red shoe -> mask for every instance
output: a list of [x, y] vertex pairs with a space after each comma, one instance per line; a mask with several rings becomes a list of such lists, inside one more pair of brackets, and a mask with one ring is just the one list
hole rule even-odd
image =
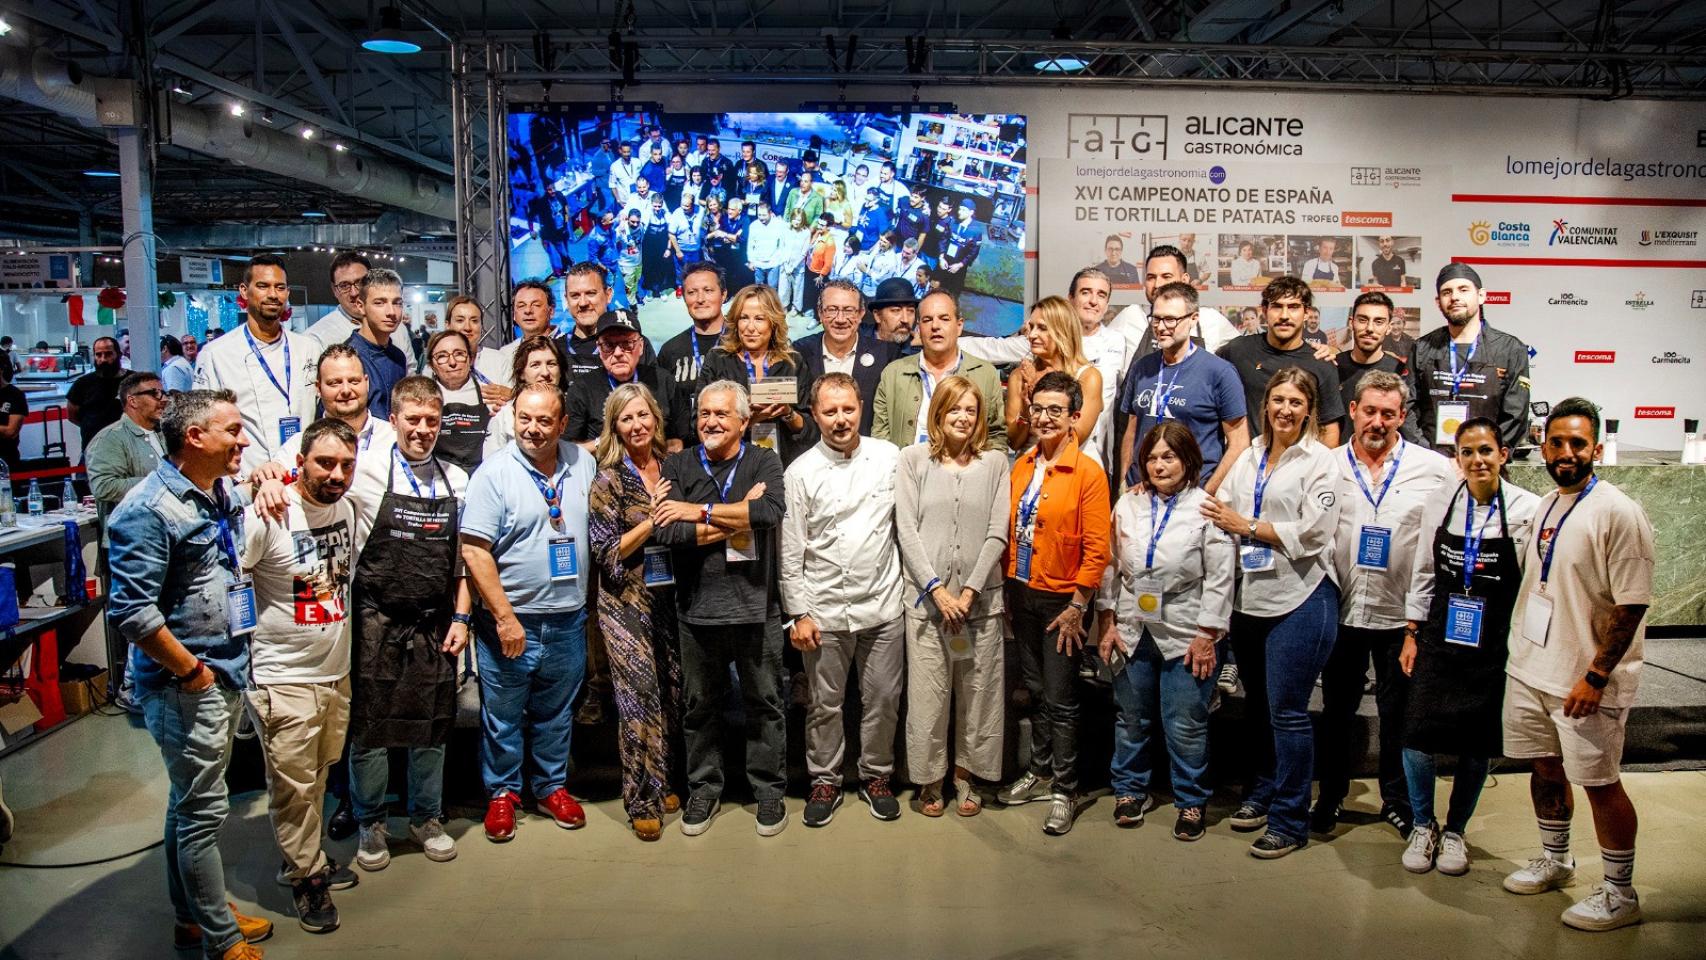
[[565, 829], [578, 829], [585, 825], [585, 815], [581, 806], [569, 793], [565, 788], [559, 788], [539, 803], [540, 808], [554, 819], [558, 826]]
[[515, 812], [518, 798], [512, 793], [505, 792], [496, 796], [490, 800], [484, 822], [485, 834], [491, 842], [507, 842], [513, 838], [515, 831]]

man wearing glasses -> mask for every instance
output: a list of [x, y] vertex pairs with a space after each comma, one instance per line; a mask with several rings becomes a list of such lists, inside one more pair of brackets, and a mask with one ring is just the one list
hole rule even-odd
[[1135, 447], [1152, 427], [1164, 419], [1180, 420], [1191, 432], [1203, 454], [1201, 481], [1205, 490], [1213, 495], [1232, 463], [1249, 444], [1246, 401], [1239, 376], [1233, 365], [1191, 341], [1199, 316], [1198, 292], [1190, 283], [1172, 282], [1157, 289], [1148, 319], [1151, 336], [1160, 349], [1134, 361], [1126, 377], [1118, 405], [1129, 418], [1120, 448], [1121, 475], [1129, 485], [1139, 479], [1133, 462]]
[[[874, 397], [885, 367], [899, 356], [899, 346], [859, 327], [865, 308], [865, 299], [858, 287], [844, 279], [825, 282], [818, 296], [817, 315], [824, 327], [823, 331], [794, 341], [794, 348], [800, 354], [804, 394], [810, 397], [813, 384], [826, 373], [837, 372], [852, 376], [858, 385], [860, 397]], [[864, 402], [858, 434], [870, 437], [874, 416], [874, 404]]]
[[663, 427], [669, 453], [679, 451], [694, 434], [690, 417], [661, 368], [641, 359], [648, 345], [634, 322], [625, 312], [605, 311], [595, 326], [598, 368], [576, 374], [569, 383], [567, 394], [568, 422], [563, 438], [591, 450], [603, 427], [605, 401], [618, 385], [634, 382], [643, 384], [651, 391], [663, 415]]
[[[363, 282], [371, 267], [367, 258], [353, 251], [346, 251], [336, 255], [331, 262], [330, 271], [331, 286], [339, 307], [325, 315], [304, 332], [319, 342], [314, 352], [316, 356], [327, 347], [335, 343], [346, 343], [357, 330], [365, 314], [363, 302]], [[408, 371], [417, 370], [418, 364], [413, 345], [408, 337], [400, 337], [395, 341], [397, 348], [403, 353]]]
[[1335, 361], [1339, 374], [1341, 394], [1347, 410], [1354, 407], [1358, 381], [1368, 372], [1378, 370], [1392, 373], [1407, 381], [1411, 378], [1406, 358], [1384, 349], [1392, 327], [1394, 310], [1392, 300], [1385, 294], [1377, 291], [1360, 294], [1354, 302], [1349, 323], [1351, 338], [1350, 349], [1337, 355]]

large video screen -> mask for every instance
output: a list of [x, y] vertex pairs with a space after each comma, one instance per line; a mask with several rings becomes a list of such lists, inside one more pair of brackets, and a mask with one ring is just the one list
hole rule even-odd
[[[546, 279], [562, 294], [566, 270], [581, 259], [601, 262], [611, 275], [617, 305], [636, 307], [645, 335], [660, 344], [690, 324], [677, 287], [685, 265], [711, 259], [725, 270], [729, 295], [754, 282], [775, 286], [789, 308], [789, 334], [797, 338], [821, 329], [815, 318], [816, 289], [827, 279], [848, 279], [872, 296], [884, 281], [899, 277], [918, 295], [939, 288], [956, 294], [970, 333], [1001, 336], [1015, 332], [1024, 319], [1025, 117], [1004, 115], [847, 113], [719, 113], [612, 112], [590, 104], [512, 105], [509, 117], [511, 279]], [[565, 330], [570, 321], [560, 308], [557, 324]]]

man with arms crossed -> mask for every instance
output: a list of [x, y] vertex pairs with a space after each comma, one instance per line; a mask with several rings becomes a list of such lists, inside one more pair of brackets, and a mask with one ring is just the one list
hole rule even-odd
[[1633, 884], [1637, 815], [1619, 777], [1625, 730], [1643, 664], [1644, 618], [1651, 600], [1655, 537], [1645, 512], [1621, 490], [1593, 474], [1594, 461], [1600, 455], [1598, 408], [1584, 399], [1571, 397], [1554, 406], [1547, 420], [1542, 450], [1548, 472], [1557, 486], [1536, 508], [1540, 521], [1528, 545], [1522, 585], [1513, 617], [1504, 706], [1504, 753], [1511, 758], [1533, 760], [1530, 791], [1541, 835], [1543, 853], [1504, 879], [1507, 892], [1535, 894], [1571, 885], [1576, 875], [1570, 844], [1574, 783], [1587, 793], [1603, 864], [1604, 884], [1562, 914], [1563, 923], [1580, 930], [1603, 931], [1641, 922], [1641, 908]]

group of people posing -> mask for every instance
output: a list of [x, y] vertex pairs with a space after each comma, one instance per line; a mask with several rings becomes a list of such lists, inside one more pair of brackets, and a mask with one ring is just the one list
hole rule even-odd
[[[172, 781], [166, 860], [180, 943], [242, 958], [271, 925], [227, 904], [216, 836], [227, 807], [223, 775], [240, 712], [250, 715], [267, 758], [270, 814], [301, 927], [327, 933], [339, 923], [330, 893], [359, 879], [322, 852], [322, 807], [330, 773], [347, 746], [362, 869], [389, 863], [387, 750], [407, 748], [409, 836], [434, 861], [456, 855], [442, 822], [444, 746], [456, 712], [457, 657], [471, 645], [478, 665], [486, 838], [509, 841], [528, 801], [547, 823], [574, 830], [587, 820], [568, 783], [575, 705], [603, 669], [618, 716], [624, 810], [637, 838], [657, 841], [671, 816], [688, 837], [711, 829], [725, 796], [724, 725], [738, 715], [758, 834], [785, 829], [787, 676], [794, 651], [806, 690], [806, 826], [828, 826], [843, 803], [848, 681], [859, 682], [857, 796], [879, 821], [902, 816], [897, 784], [911, 782], [919, 815], [976, 817], [987, 804], [1046, 803], [1042, 830], [1063, 836], [1088, 803], [1078, 751], [1085, 665], [1110, 670], [1118, 709], [1111, 773], [1114, 821], [1135, 828], [1164, 792], [1174, 799], [1173, 837], [1194, 842], [1209, 829], [1209, 718], [1219, 666], [1235, 657], [1244, 689], [1243, 741], [1252, 762], [1228, 826], [1256, 834], [1250, 853], [1277, 859], [1336, 829], [1350, 782], [1351, 726], [1371, 660], [1378, 680], [1383, 818], [1407, 838], [1406, 869], [1466, 873], [1468, 821], [1493, 756], [1529, 759], [1543, 852], [1504, 881], [1511, 892], [1534, 894], [1571, 884], [1571, 783], [1593, 803], [1606, 883], [1563, 915], [1572, 927], [1608, 930], [1640, 919], [1632, 881], [1635, 815], [1617, 777], [1623, 727], [1636, 691], [1652, 569], [1652, 531], [1638, 505], [1593, 472], [1600, 418], [1579, 398], [1553, 406], [1542, 451], [1557, 488], [1540, 498], [1502, 480], [1513, 431], [1499, 418], [1514, 370], [1485, 363], [1498, 334], [1482, 321], [1479, 277], [1458, 266], [1441, 272], [1445, 377], [1434, 378], [1420, 339], [1400, 376], [1379, 349], [1324, 359], [1297, 337], [1309, 286], [1283, 277], [1264, 292], [1267, 332], [1206, 346], [1194, 291], [1166, 249], [1151, 253], [1144, 324], [1106, 319], [1110, 283], [1092, 269], [1035, 306], [1015, 339], [965, 339], [957, 302], [940, 290], [879, 317], [887, 336], [861, 326], [868, 305], [857, 286], [827, 282], [815, 303], [823, 332], [790, 342], [784, 305], [765, 284], [727, 293], [721, 270], [702, 262], [681, 278], [693, 326], [654, 353], [595, 264], [569, 270], [570, 334], [553, 337], [551, 288], [523, 283], [512, 301], [521, 339], [483, 349], [478, 305], [461, 300], [426, 350], [424, 375], [385, 367], [401, 286], [389, 270], [361, 270], [359, 318], [346, 343], [320, 344], [280, 325], [288, 286], [282, 262], [260, 255], [245, 270], [246, 328], [202, 348], [195, 386], [157, 409], [164, 459], [111, 507], [112, 620], [134, 649], [129, 665]], [[1434, 815], [1438, 756], [1455, 776], [1444, 821]], [[1317, 677], [1327, 701], [1317, 734], [1307, 708]], [[1026, 351], [1005, 381], [991, 358]], [[904, 695], [904, 777], [895, 761]], [[1019, 717], [1029, 716], [1028, 744], [1011, 743]]]

